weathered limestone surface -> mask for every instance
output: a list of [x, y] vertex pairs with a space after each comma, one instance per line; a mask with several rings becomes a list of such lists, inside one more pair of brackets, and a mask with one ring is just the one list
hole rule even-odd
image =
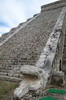
[[20, 23], [17, 27], [12, 28], [9, 32], [3, 34], [0, 38], [0, 43], [4, 41], [6, 38], [11, 37], [9, 36], [15, 33], [13, 32], [15, 32], [23, 26], [26, 22], [22, 22], [24, 23]]
[[[60, 13], [62, 8], [57, 8], [59, 9], [54, 9], [54, 10], [41, 13], [35, 18], [27, 24], [15, 34], [9, 39], [5, 42], [6, 43], [1, 44], [0, 49], [0, 69], [1, 69], [0, 71], [3, 72], [4, 72], [4, 68], [5, 70], [5, 72], [8, 73], [9, 76], [13, 76], [13, 75], [20, 77], [21, 77], [20, 74], [20, 72], [19, 71], [21, 66], [25, 64], [34, 65], [36, 64], [37, 60], [38, 60], [41, 53], [44, 47], [51, 32], [55, 24]], [[18, 73], [18, 75], [14, 75], [17, 74]]]
[[[21, 29], [26, 23], [32, 19], [33, 18], [29, 18], [28, 20], [27, 18], [27, 21], [19, 24], [17, 27], [12, 28], [9, 32], [2, 34], [2, 36], [0, 38], [0, 43], [4, 41], [4, 40], [8, 40], [6, 39], [10, 37], [10, 36], [16, 34], [14, 33], [18, 33], [16, 32]], [[32, 17], [34, 17], [39, 14], [36, 14]]]
[[[22, 66], [21, 70], [22, 74], [23, 72], [24, 78], [26, 81], [24, 82], [29, 84], [27, 86], [28, 90], [32, 90], [40, 88], [41, 86], [46, 87], [46, 86], [50, 78], [51, 80], [52, 84], [53, 82], [53, 81], [57, 84], [63, 85], [64, 83], [64, 74], [63, 72], [59, 70], [59, 66], [56, 65], [58, 65], [57, 61], [57, 57], [58, 57], [58, 61], [59, 60], [61, 56], [60, 55], [59, 57], [60, 52], [58, 52], [62, 46], [61, 47], [58, 45], [63, 44], [63, 39], [62, 37], [61, 39], [62, 33], [64, 36], [65, 28], [65, 19], [66, 15], [65, 17], [66, 12], [66, 8], [65, 6], [62, 10], [62, 11], [53, 29], [52, 33], [51, 33], [49, 38], [47, 42], [45, 47], [44, 47], [43, 51], [40, 56], [40, 57], [35, 66], [37, 67], [24, 65], [26, 66]], [[25, 91], [26, 93], [25, 89], [26, 85], [24, 88], [19, 88], [21, 87], [21, 83], [20, 86], [19, 85], [18, 90], [15, 90], [14, 94], [17, 99], [18, 96], [19, 100], [20, 100], [20, 99], [24, 94], [25, 96]], [[25, 75], [28, 76], [29, 74], [29, 76], [33, 75], [32, 76], [34, 75], [34, 77], [37, 76], [37, 78], [33, 84], [31, 83], [33, 82], [29, 82], [27, 77], [25, 77]], [[60, 44], [59, 40], [62, 40], [62, 41]], [[35, 84], [38, 83], [38, 79], [39, 80], [39, 84]], [[62, 55], [62, 49], [61, 51], [61, 55]], [[20, 93], [19, 95], [19, 91], [21, 91]], [[33, 86], [31, 89], [32, 84]], [[38, 87], [38, 88], [35, 87], [39, 86]], [[31, 80], [30, 77], [29, 79]]]
[[[14, 33], [18, 33], [16, 32], [21, 29], [26, 23], [32, 19], [33, 18], [28, 18], [30, 19], [27, 19], [27, 21], [19, 24], [17, 27], [12, 28], [9, 32], [2, 34], [2, 36], [0, 38], [0, 42], [2, 42], [6, 39], [7, 40], [6, 38], [11, 37], [9, 36], [16, 34]], [[35, 14], [33, 17], [34, 19], [34, 17], [38, 15], [39, 14]]]
[[64, 73], [61, 71], [56, 71], [54, 72], [53, 73], [51, 79], [51, 83], [55, 85], [58, 85], [63, 86], [65, 83], [64, 77]]
[[[56, 83], [60, 83], [61, 86], [64, 82], [64, 76], [63, 72], [60, 72], [60, 66], [61, 66], [60, 62], [62, 62], [63, 44], [63, 40], [65, 32], [66, 24], [65, 25], [66, 19], [66, 7], [63, 6], [66, 6], [66, 1], [64, 0], [62, 3], [62, 1], [54, 3], [44, 6], [41, 7], [41, 13], [37, 15], [34, 15], [34, 18], [30, 19], [28, 19], [24, 25], [23, 24], [20, 24], [15, 32], [14, 31], [12, 28], [11, 32], [12, 31], [15, 33], [10, 33], [10, 36], [9, 34], [5, 36], [5, 40], [0, 43], [0, 78], [2, 79], [7, 78], [7, 80], [21, 81], [23, 79], [24, 79], [20, 84], [20, 85], [14, 92], [14, 99], [18, 99], [20, 100], [24, 94], [25, 95], [29, 90], [35, 90], [42, 87], [42, 86], [45, 87], [49, 81], [51, 81], [52, 78]], [[20, 27], [22, 25], [24, 26]]]
[[[63, 49], [62, 62], [62, 69], [66, 75], [66, 29], [65, 31], [64, 38]], [[66, 20], [66, 17], [65, 18]], [[66, 24], [66, 21], [65, 22]]]
[[22, 65], [21, 72], [23, 74], [24, 78], [25, 79], [21, 82], [19, 87], [15, 89], [14, 94], [14, 99], [17, 100], [17, 98], [21, 99], [21, 97], [25, 95], [29, 90], [36, 90], [41, 87], [43, 86], [43, 80], [46, 80], [44, 79], [45, 73], [42, 72], [44, 71], [40, 68], [36, 68], [38, 67], [28, 65], [24, 65], [23, 67]]
[[41, 12], [43, 12], [54, 9], [58, 9], [58, 8], [66, 6], [66, 0], [60, 0], [62, 1], [58, 0], [60, 1], [55, 2], [45, 5], [41, 6]]

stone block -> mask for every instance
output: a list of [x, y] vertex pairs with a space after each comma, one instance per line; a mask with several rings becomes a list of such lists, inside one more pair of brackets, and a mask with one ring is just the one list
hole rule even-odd
[[56, 71], [58, 72], [54, 72], [51, 79], [51, 83], [55, 85], [58, 85], [63, 86], [65, 84], [64, 77], [64, 73], [61, 71]]
[[24, 96], [29, 90], [36, 90], [42, 87], [43, 85], [45, 88], [47, 81], [47, 79], [49, 75], [47, 74], [49, 73], [40, 68], [34, 66], [28, 65], [23, 65], [21, 68], [21, 73], [22, 73], [24, 77], [24, 81], [21, 82], [19, 87], [15, 89], [17, 90], [14, 91], [14, 96], [15, 100], [18, 100], [15, 98], [19, 98], [19, 100], [20, 100], [20, 98]]
[[29, 90], [28, 86], [29, 87], [28, 85], [29, 84], [24, 81], [23, 81], [21, 82], [19, 87], [15, 89], [14, 94], [14, 100], [20, 100], [22, 96], [24, 96]]

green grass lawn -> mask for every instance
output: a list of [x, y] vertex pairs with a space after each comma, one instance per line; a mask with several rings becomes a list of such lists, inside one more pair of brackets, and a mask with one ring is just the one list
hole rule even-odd
[[7, 98], [11, 98], [10, 97], [13, 93], [14, 89], [18, 86], [18, 83], [17, 82], [13, 82], [1, 81], [0, 79], [0, 100], [10, 100]]

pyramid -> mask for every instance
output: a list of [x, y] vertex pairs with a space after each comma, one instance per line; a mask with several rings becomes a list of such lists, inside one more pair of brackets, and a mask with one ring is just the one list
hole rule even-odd
[[[65, 31], [66, 25], [66, 0], [60, 0], [55, 2], [45, 5], [41, 6], [41, 10], [39, 14], [35, 14], [32, 18], [29, 18], [26, 22], [22, 23], [19, 24], [16, 28], [12, 28], [8, 33], [3, 34], [0, 38], [0, 79], [11, 81], [22, 81], [23, 77], [23, 75], [21, 74], [21, 70], [23, 74], [25, 73], [23, 72], [28, 73], [27, 70], [32, 69], [29, 67], [35, 66], [36, 68], [34, 69], [35, 71], [35, 74], [39, 72], [35, 70], [37, 67], [41, 74], [41, 70], [46, 71], [47, 75], [46, 81], [51, 76], [50, 73], [53, 75], [58, 76], [58, 75], [62, 77], [63, 76], [62, 72], [59, 71], [63, 70], [65, 74], [66, 68], [66, 42], [66, 33], [65, 35], [66, 29]], [[27, 69], [22, 69], [23, 65], [24, 67], [29, 66]], [[39, 73], [38, 76], [40, 76]], [[34, 75], [34, 72], [32, 72], [33, 73]], [[46, 87], [46, 82], [45, 85]], [[44, 77], [45, 79], [45, 76]]]

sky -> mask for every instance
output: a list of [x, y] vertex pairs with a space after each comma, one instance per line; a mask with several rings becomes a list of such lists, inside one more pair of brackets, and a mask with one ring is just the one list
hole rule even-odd
[[17, 24], [24, 22], [29, 18], [33, 16], [35, 14], [39, 13], [41, 9], [41, 6], [55, 1], [59, 1], [57, 0], [0, 0], [0, 36], [4, 33], [8, 32], [12, 27], [15, 27], [19, 25]]

